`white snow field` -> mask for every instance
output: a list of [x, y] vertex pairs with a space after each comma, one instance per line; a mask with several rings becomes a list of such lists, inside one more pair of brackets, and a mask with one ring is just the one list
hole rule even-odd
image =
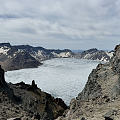
[[84, 87], [90, 73], [97, 65], [99, 63], [98, 61], [84, 60], [69, 58], [58, 58], [54, 59], [44, 61], [44, 64], [38, 68], [26, 69], [18, 70], [14, 71], [10, 71], [6, 72], [5, 77], [6, 75], [6, 81], [8, 82], [17, 83], [23, 81], [28, 84], [31, 84], [32, 80], [35, 80], [36, 83], [40, 89], [51, 94], [55, 97], [59, 97], [63, 99], [68, 106], [69, 104], [71, 99], [77, 97], [78, 93], [80, 93]]

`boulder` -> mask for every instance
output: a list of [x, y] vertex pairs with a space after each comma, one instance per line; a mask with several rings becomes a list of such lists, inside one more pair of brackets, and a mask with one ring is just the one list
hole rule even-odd
[[82, 120], [86, 120], [83, 116], [81, 119]]
[[104, 115], [105, 120], [114, 120], [114, 116], [118, 113], [117, 112], [116, 110], [111, 110]]

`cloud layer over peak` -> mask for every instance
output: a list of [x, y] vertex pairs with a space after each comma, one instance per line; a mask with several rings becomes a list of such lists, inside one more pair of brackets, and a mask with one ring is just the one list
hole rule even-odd
[[41, 46], [49, 48], [62, 48], [81, 49], [85, 49], [95, 47], [102, 49], [112, 49], [116, 44], [120, 43], [120, 21], [119, 23], [120, 17], [120, 0], [4, 0], [0, 0], [0, 42], [10, 42], [13, 44], [29, 44], [37, 46]]

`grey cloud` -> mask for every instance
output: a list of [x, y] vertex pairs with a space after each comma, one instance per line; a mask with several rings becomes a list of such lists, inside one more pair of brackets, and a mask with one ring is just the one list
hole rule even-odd
[[[54, 48], [59, 48], [68, 47], [74, 49], [78, 48], [79, 49], [93, 47], [98, 47], [102, 49], [106, 48], [106, 47], [109, 43], [109, 49], [113, 49], [114, 44], [120, 42], [119, 38], [120, 34], [120, 21], [119, 23], [120, 15], [120, 0], [19, 0], [11, 0], [13, 1], [7, 0], [0, 0], [0, 36], [0, 41], [3, 42], [7, 40], [8, 41], [14, 44], [20, 44], [24, 43], [28, 44], [41, 45]], [[105, 44], [101, 43], [106, 43], [106, 46]], [[20, 42], [17, 41], [19, 40]]]
[[14, 29], [15, 32], [19, 32], [24, 34], [28, 34], [26, 33], [31, 34], [36, 34], [37, 32], [35, 29], [24, 27], [20, 28], [18, 28]]
[[15, 18], [13, 19], [19, 18], [19, 16], [10, 14], [0, 14], [0, 18], [5, 19], [12, 19]]

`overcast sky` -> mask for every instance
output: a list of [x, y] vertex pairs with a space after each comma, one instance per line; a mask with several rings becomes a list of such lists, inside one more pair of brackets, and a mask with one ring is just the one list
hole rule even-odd
[[0, 0], [0, 42], [9, 42], [12, 44], [27, 44], [37, 46], [41, 46], [47, 48], [57, 48], [84, 49], [94, 48], [105, 49], [114, 49], [115, 45], [120, 43], [120, 0]]

